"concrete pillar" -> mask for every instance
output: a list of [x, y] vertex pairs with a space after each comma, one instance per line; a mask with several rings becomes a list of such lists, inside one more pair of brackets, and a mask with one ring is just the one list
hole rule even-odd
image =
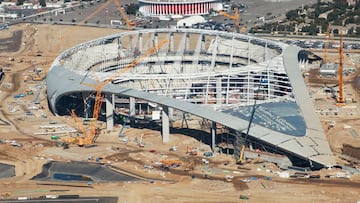
[[169, 123], [170, 127], [173, 127], [174, 115], [174, 109], [170, 107], [168, 109]]
[[169, 47], [170, 45], [170, 50], [168, 51], [173, 52], [174, 50], [174, 35], [172, 32], [170, 35], [170, 43]]
[[201, 44], [201, 52], [206, 51], [205, 44], [205, 35], [202, 35]]
[[107, 131], [113, 131], [114, 123], [114, 116], [113, 111], [114, 113], [113, 105], [111, 101], [111, 98], [107, 98], [105, 99], [106, 103], [106, 121]]
[[142, 33], [139, 33], [138, 40], [138, 48], [140, 53], [144, 52], [143, 51], [143, 49], [142, 44], [143, 46], [142, 39]]
[[235, 37], [232, 37], [231, 49], [230, 54], [229, 68], [232, 68], [233, 57], [234, 49], [234, 41]]
[[135, 118], [135, 98], [133, 97], [129, 97], [129, 113], [130, 125], [132, 125], [132, 127], [135, 123], [134, 116]]
[[189, 37], [190, 39], [189, 33], [186, 34], [185, 45], [185, 51], [191, 50], [190, 49], [190, 41]]
[[156, 31], [154, 34], [154, 42], [156, 46], [158, 43], [158, 34]]
[[120, 35], [117, 39], [117, 45], [118, 53], [118, 57], [120, 57], [120, 52], [122, 48], [122, 40]]
[[217, 105], [221, 105], [222, 101], [222, 77], [217, 77], [216, 80], [216, 103]]
[[268, 44], [266, 41], [265, 45], [264, 56], [264, 61], [267, 61], [268, 59], [268, 51], [267, 46], [268, 48]]
[[248, 60], [247, 65], [250, 65], [251, 61], [250, 58], [251, 60], [250, 56], [251, 58], [250, 54], [250, 50], [251, 40], [250, 38], [248, 41], [248, 51], [247, 49], [248, 53], [248, 56], [247, 54]]
[[161, 118], [162, 116], [162, 141], [165, 143], [169, 142], [170, 138], [169, 135], [170, 135], [169, 118], [169, 114], [168, 116], [169, 111], [168, 107], [163, 107], [162, 113]]
[[215, 139], [216, 133], [216, 122], [212, 122], [211, 131], [211, 148], [214, 153], [215, 151], [215, 147], [216, 143]]
[[216, 55], [217, 55], [219, 38], [220, 37], [216, 36], [212, 52], [211, 68], [214, 72], [215, 69]]

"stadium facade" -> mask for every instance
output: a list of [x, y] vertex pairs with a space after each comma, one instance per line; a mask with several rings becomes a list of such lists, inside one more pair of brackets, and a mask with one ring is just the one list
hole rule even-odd
[[202, 15], [207, 15], [212, 10], [222, 10], [222, 1], [218, 0], [163, 0], [157, 1], [159, 0], [139, 0], [139, 12], [146, 16], [175, 16], [179, 15], [183, 16]]
[[73, 109], [81, 116], [91, 116], [91, 107], [94, 89], [82, 83], [97, 83], [113, 76], [118, 71], [124, 71], [133, 61], [141, 58], [142, 54], [166, 38], [169, 42], [150, 55], [138, 61], [137, 65], [119, 76], [103, 88], [104, 102], [101, 115], [106, 119], [108, 128], [111, 130], [114, 123], [114, 111], [126, 115], [131, 119], [135, 119], [147, 112], [161, 110], [162, 141], [167, 142], [172, 138], [169, 132], [169, 123], [174, 120], [183, 119], [185, 114], [198, 116], [211, 122], [210, 144], [214, 150], [219, 141], [216, 134], [216, 126], [220, 124], [234, 134], [235, 152], [238, 147], [238, 141], [244, 138], [250, 119], [252, 108], [256, 103], [256, 109], [246, 145], [288, 156], [294, 165], [316, 167], [335, 165], [333, 156], [305, 85], [299, 66], [299, 48], [282, 43], [252, 36], [226, 32], [192, 29], [149, 29], [115, 34], [81, 44], [71, 48], [59, 55], [53, 63], [46, 78], [49, 106], [55, 115], [66, 115]]

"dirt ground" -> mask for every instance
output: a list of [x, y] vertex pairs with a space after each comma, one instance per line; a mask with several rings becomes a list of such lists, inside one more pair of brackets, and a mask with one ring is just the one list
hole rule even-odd
[[[50, 138], [51, 132], [46, 133], [42, 126], [53, 124], [76, 128], [72, 118], [68, 117], [56, 117], [49, 112], [45, 97], [45, 88], [42, 88], [42, 81], [34, 81], [30, 79], [35, 76], [34, 69], [40, 68], [44, 73], [56, 55], [67, 48], [95, 38], [120, 32], [120, 30], [72, 26], [19, 24], [12, 27], [8, 30], [0, 32], [0, 39], [9, 39], [16, 30], [21, 34], [22, 39], [20, 49], [13, 52], [0, 52], [0, 60], [6, 76], [0, 86], [0, 140], [14, 140], [23, 146], [18, 147], [7, 144], [0, 144], [0, 162], [15, 165], [16, 177], [0, 179], [0, 198], [15, 198], [21, 196], [38, 196], [50, 194], [79, 194], [83, 196], [119, 196], [119, 202], [252, 202], [355, 202], [360, 199], [360, 177], [355, 175], [349, 179], [329, 178], [323, 178], [328, 174], [335, 174], [340, 171], [335, 169], [319, 171], [321, 179], [285, 179], [278, 176], [279, 169], [271, 163], [258, 163], [248, 164], [239, 169], [232, 158], [224, 154], [219, 154], [212, 158], [208, 158], [209, 164], [203, 163], [201, 155], [195, 156], [186, 155], [186, 151], [188, 146], [198, 149], [199, 153], [209, 151], [209, 146], [199, 143], [196, 139], [180, 134], [171, 134], [171, 141], [165, 145], [161, 141], [160, 132], [151, 130], [130, 128], [124, 130], [127, 140], [122, 140], [118, 138], [119, 126], [112, 132], [103, 132], [97, 141], [97, 146], [90, 148], [81, 148], [73, 146], [66, 150], [56, 147], [54, 142]], [[65, 161], [87, 161], [91, 157], [101, 157], [103, 163], [110, 164], [124, 171], [137, 174], [155, 180], [150, 181], [98, 183], [88, 186], [84, 183], [61, 183], [55, 182], [43, 186], [44, 182], [29, 180], [41, 171], [43, 164], [50, 160]], [[359, 139], [346, 134], [340, 136], [338, 132], [342, 130], [342, 125], [326, 130], [334, 152], [341, 153], [342, 143], [359, 143]], [[160, 169], [158, 162], [165, 159], [180, 160], [183, 164], [178, 168], [172, 169], [168, 172]], [[358, 113], [342, 124], [349, 122], [358, 129]], [[141, 148], [134, 140], [139, 138], [144, 133], [143, 140], [145, 147]], [[226, 175], [234, 175], [233, 182], [225, 182]], [[20, 93], [27, 93], [24, 97], [15, 100], [14, 96]], [[40, 104], [34, 104], [33, 101], [39, 93]], [[177, 150], [169, 152], [171, 146], [177, 146]], [[248, 196], [249, 200], [240, 199], [240, 195]], [[196, 126], [199, 122], [195, 120], [189, 126]], [[341, 123], [340, 118], [336, 122]]]

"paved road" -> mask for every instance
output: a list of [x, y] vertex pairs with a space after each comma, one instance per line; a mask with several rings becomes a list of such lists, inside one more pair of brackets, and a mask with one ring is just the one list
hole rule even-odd
[[62, 202], [73, 203], [71, 202], [78, 203], [117, 203], [118, 198], [116, 197], [90, 197], [92, 198], [86, 197], [82, 197], [84, 198], [75, 198], [63, 199], [65, 198], [59, 199], [38, 199], [20, 200], [0, 200], [0, 203], [2, 202], [11, 203], [19, 203], [23, 202], [30, 203], [36, 203], [40, 202], [43, 203]]

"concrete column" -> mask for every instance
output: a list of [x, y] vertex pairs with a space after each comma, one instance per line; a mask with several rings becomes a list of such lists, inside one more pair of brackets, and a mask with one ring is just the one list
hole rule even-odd
[[221, 105], [222, 101], [222, 94], [221, 89], [222, 91], [222, 86], [221, 81], [222, 83], [222, 77], [217, 77], [216, 80], [216, 103], [217, 105]]
[[156, 46], [158, 43], [158, 33], [154, 33], [154, 42]]
[[169, 122], [171, 123], [169, 123], [170, 127], [173, 127], [174, 115], [174, 109], [170, 107], [168, 109]]
[[185, 51], [191, 50], [190, 49], [190, 41], [189, 37], [190, 39], [189, 33], [186, 34], [185, 45]]
[[162, 116], [162, 141], [165, 143], [169, 142], [170, 139], [169, 134], [170, 136], [169, 119], [169, 114], [168, 116], [169, 111], [168, 107], [163, 107], [162, 113], [161, 118]]
[[140, 54], [144, 51], [143, 50], [142, 44], [143, 46], [142, 39], [142, 33], [139, 33], [138, 40], [138, 46]]
[[135, 117], [135, 98], [133, 97], [129, 97], [129, 112], [130, 124], [133, 125], [135, 124], [134, 115]]
[[216, 133], [216, 122], [212, 122], [211, 133], [211, 147], [213, 152], [215, 152], [215, 147], [216, 143], [215, 139]]
[[118, 52], [118, 56], [120, 56], [120, 51], [122, 48], [122, 41], [120, 35], [117, 39], [117, 46]]
[[247, 49], [248, 53], [247, 57], [248, 57], [247, 65], [250, 65], [251, 61], [250, 59], [251, 55], [250, 57], [250, 51], [251, 39], [249, 39], [248, 42], [248, 51]]
[[268, 59], [268, 55], [267, 50], [268, 52], [267, 46], [268, 48], [268, 44], [266, 41], [265, 45], [264, 54], [264, 61], [267, 61]]
[[113, 105], [111, 101], [111, 98], [107, 98], [105, 99], [106, 103], [106, 121], [107, 131], [113, 131], [114, 123], [114, 116], [113, 111], [114, 113]]
[[229, 68], [232, 68], [233, 57], [234, 49], [234, 41], [235, 37], [232, 37], [231, 49], [230, 54]]
[[218, 42], [219, 38], [217, 35], [216, 37], [213, 48], [212, 53], [211, 68], [214, 72], [215, 67], [216, 55], [217, 55], [218, 47]]
[[207, 50], [205, 48], [205, 35], [202, 35], [201, 43], [201, 47], [200, 52]]
[[173, 52], [174, 50], [174, 35], [172, 32], [170, 35], [170, 50], [168, 51]]

